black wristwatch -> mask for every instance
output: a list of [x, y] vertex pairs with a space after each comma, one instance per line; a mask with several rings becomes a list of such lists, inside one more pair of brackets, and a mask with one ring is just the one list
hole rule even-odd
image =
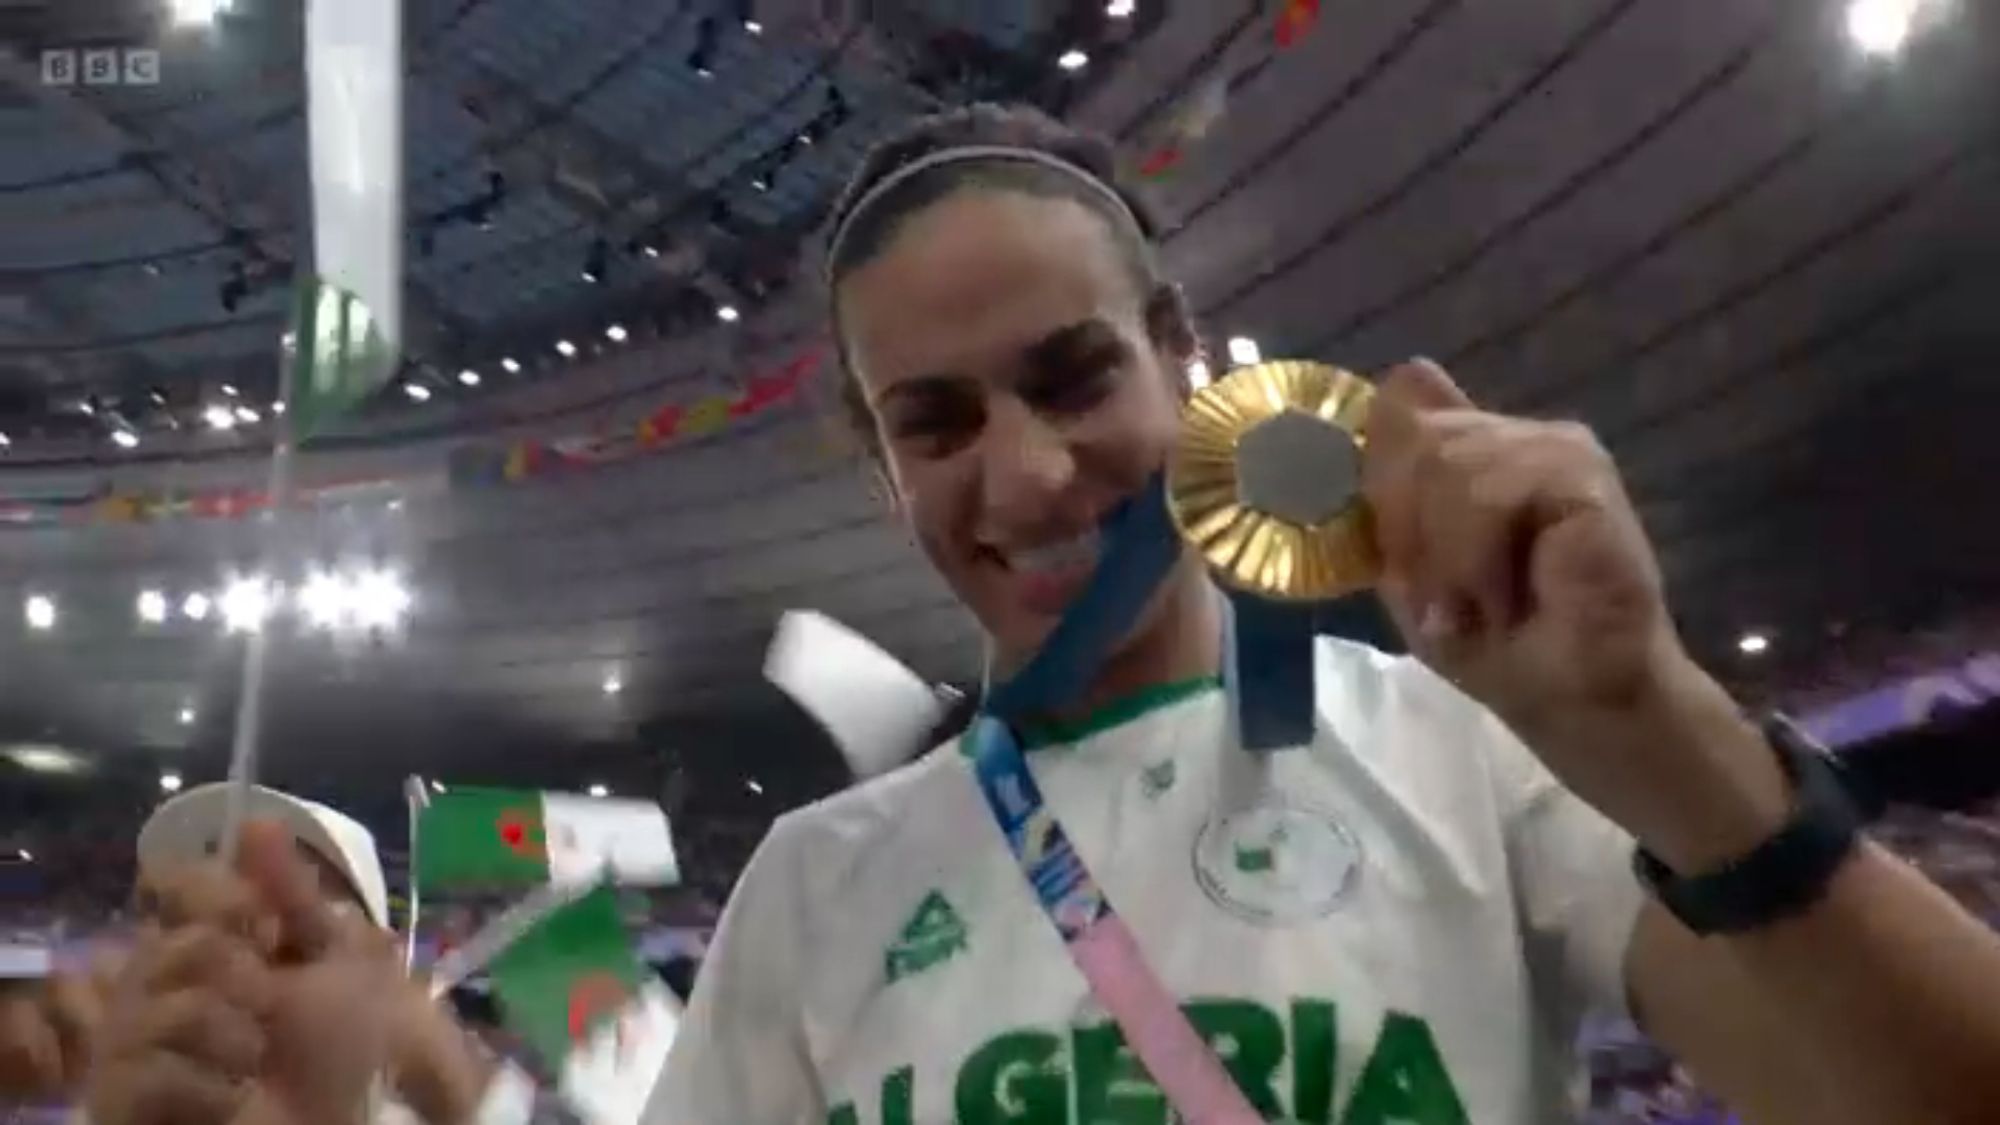
[[1773, 715], [1763, 723], [1763, 731], [1794, 789], [1795, 805], [1790, 821], [1754, 850], [1717, 870], [1690, 876], [1678, 875], [1642, 847], [1634, 852], [1634, 867], [1642, 884], [1683, 924], [1697, 934], [1739, 933], [1761, 927], [1804, 910], [1819, 899], [1837, 869], [1855, 846], [1862, 818], [1831, 754], [1783, 716]]

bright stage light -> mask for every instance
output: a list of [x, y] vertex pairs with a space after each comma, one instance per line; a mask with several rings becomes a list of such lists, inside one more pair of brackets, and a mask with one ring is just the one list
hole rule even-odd
[[1243, 336], [1235, 336], [1227, 340], [1227, 351], [1231, 364], [1238, 366], [1249, 366], [1262, 362], [1261, 349], [1256, 340]]
[[1748, 632], [1739, 638], [1737, 644], [1739, 652], [1750, 656], [1760, 655], [1768, 651], [1770, 644], [1770, 638], [1766, 634], [1759, 632]]
[[233, 429], [237, 423], [236, 416], [230, 408], [223, 406], [209, 406], [203, 413], [204, 420], [211, 429], [222, 431]]
[[586, 791], [589, 796], [595, 798], [602, 798], [608, 796], [609, 791], [606, 785], [594, 783], [587, 787]]
[[45, 631], [54, 627], [57, 617], [56, 605], [53, 599], [45, 595], [36, 594], [28, 596], [24, 603], [24, 615], [27, 623], [32, 629]]
[[1875, 55], [1887, 55], [1895, 53], [1903, 47], [1912, 32], [1921, 0], [1852, 0], [1847, 9], [1846, 26], [1850, 38], [1864, 52]]
[[1213, 380], [1212, 371], [1204, 360], [1196, 359], [1188, 362], [1186, 366], [1186, 372], [1191, 389], [1198, 391], [1208, 386]]
[[398, 575], [385, 570], [369, 570], [357, 575], [350, 584], [348, 599], [349, 612], [356, 623], [366, 628], [383, 629], [393, 628], [400, 624], [412, 605], [413, 597]]
[[167, 771], [161, 774], [159, 781], [159, 786], [162, 791], [168, 793], [175, 793], [181, 790], [184, 781], [178, 772]]
[[183, 601], [181, 611], [188, 619], [197, 621], [204, 620], [212, 607], [212, 599], [206, 594], [198, 591], [189, 594]]
[[220, 607], [226, 628], [231, 632], [253, 632], [261, 629], [270, 614], [274, 600], [273, 591], [268, 581], [260, 577], [235, 579], [226, 587], [220, 600]]
[[164, 593], [155, 589], [149, 589], [141, 592], [137, 600], [137, 613], [141, 620], [150, 624], [158, 624], [164, 622], [168, 613], [168, 603]]
[[336, 575], [320, 571], [309, 575], [298, 594], [299, 606], [309, 623], [320, 628], [331, 629], [338, 627], [348, 615], [351, 597], [349, 585]]
[[22, 769], [37, 773], [66, 775], [80, 773], [86, 768], [83, 759], [76, 754], [59, 746], [37, 743], [23, 743], [13, 745], [0, 752]]

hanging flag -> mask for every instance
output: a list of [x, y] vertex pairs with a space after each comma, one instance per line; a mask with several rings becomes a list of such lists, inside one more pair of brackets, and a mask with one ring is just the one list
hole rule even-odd
[[603, 877], [625, 885], [671, 885], [679, 880], [669, 827], [664, 812], [653, 802], [540, 792], [454, 787], [434, 798], [418, 817], [416, 882], [421, 891], [584, 883]]
[[710, 395], [696, 401], [680, 422], [680, 432], [693, 437], [703, 437], [716, 432], [729, 423], [731, 400], [724, 395]]
[[394, 371], [402, 339], [403, 138], [401, 0], [309, 0], [306, 23], [306, 71], [313, 214], [314, 270], [300, 275], [292, 317], [292, 425], [303, 440], [379, 386]]
[[394, 371], [398, 351], [362, 300], [352, 292], [329, 285], [317, 277], [307, 275], [296, 286], [284, 361], [291, 365], [291, 417], [300, 440], [309, 439], [376, 389]]
[[1139, 175], [1144, 178], [1158, 178], [1178, 166], [1182, 159], [1182, 152], [1178, 146], [1169, 145], [1154, 150], [1142, 158], [1137, 169]]
[[1181, 165], [1187, 152], [1202, 141], [1226, 112], [1229, 94], [1229, 76], [1217, 73], [1199, 82], [1189, 94], [1178, 102], [1153, 134], [1153, 140], [1138, 164], [1138, 173], [1144, 178], [1160, 178]]
[[1318, 21], [1321, 6], [1319, 0], [1284, 0], [1278, 19], [1275, 33], [1277, 45], [1282, 49], [1287, 49], [1297, 44], [1311, 31]]
[[1231, 80], [1230, 76], [1218, 73], [1204, 78], [1176, 105], [1170, 117], [1168, 128], [1171, 135], [1184, 143], [1195, 142], [1205, 138], [1227, 111]]

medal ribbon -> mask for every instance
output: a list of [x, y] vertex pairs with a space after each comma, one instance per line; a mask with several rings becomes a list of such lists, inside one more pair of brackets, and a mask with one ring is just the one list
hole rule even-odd
[[[967, 736], [976, 779], [993, 818], [1028, 883], [1095, 997], [1119, 1026], [1127, 1044], [1187, 1125], [1249, 1125], [1263, 1121], [1143, 957], [1132, 932], [1115, 910], [1047, 805], [1027, 765], [1013, 719], [1062, 708], [1088, 685], [1108, 652], [1129, 630], [1182, 555], [1183, 545], [1168, 511], [1164, 478], [1158, 475], [1103, 521], [1105, 553], [1090, 581], [1031, 661], [1011, 679], [991, 689]], [[1239, 742], [1250, 751], [1266, 751], [1310, 743], [1315, 730], [1314, 639], [1320, 632], [1378, 634], [1367, 638], [1393, 641], [1377, 608], [1363, 599], [1344, 599], [1324, 605], [1286, 603], [1232, 591], [1224, 611], [1224, 678]]]
[[1182, 1119], [1192, 1125], [1250, 1125], [1263, 1121], [1143, 957], [1134, 938], [1046, 806], [1008, 718], [1060, 707], [1086, 686], [1107, 652], [1129, 629], [1181, 555], [1181, 545], [1166, 509], [1163, 481], [1156, 478], [1109, 517], [1103, 527], [1108, 546], [1093, 578], [1031, 662], [1017, 675], [988, 693], [986, 705], [968, 733], [975, 774], [992, 816], [1030, 886], [1095, 997], [1122, 1030], [1126, 1043]]

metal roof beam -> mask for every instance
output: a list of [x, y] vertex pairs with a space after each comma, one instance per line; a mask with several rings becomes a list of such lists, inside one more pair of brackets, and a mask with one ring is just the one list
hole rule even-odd
[[[63, 114], [104, 144], [129, 155], [133, 168], [158, 184], [166, 198], [197, 215], [221, 237], [241, 236], [246, 253], [270, 269], [295, 267], [301, 256], [297, 243], [304, 227], [290, 207], [269, 189], [269, 177], [255, 173], [224, 152], [212, 151], [204, 160], [173, 153], [197, 147], [197, 140], [152, 123], [145, 128], [129, 125], [76, 89], [42, 85], [39, 73], [21, 59], [0, 54], [0, 83]], [[406, 275], [405, 300], [406, 351], [417, 354], [445, 351], [468, 333], [465, 325], [436, 294]]]

